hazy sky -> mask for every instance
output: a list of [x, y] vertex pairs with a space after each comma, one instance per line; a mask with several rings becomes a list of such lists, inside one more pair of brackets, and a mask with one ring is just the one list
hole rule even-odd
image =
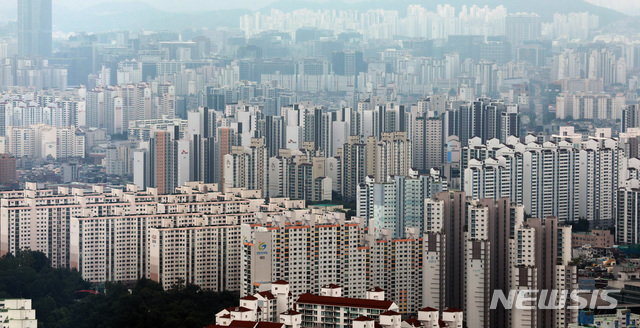
[[[116, 5], [123, 2], [141, 2], [149, 5], [161, 10], [172, 11], [193, 11], [240, 8], [257, 9], [264, 7], [276, 1], [277, 0], [172, 0], [53, 0], [53, 5], [63, 6], [72, 9], [74, 8], [81, 9], [99, 4], [111, 4]], [[588, 2], [620, 10], [621, 7], [640, 6], [640, 0], [585, 0]], [[10, 12], [6, 11], [15, 11], [17, 0], [0, 0], [0, 17], [5, 16], [9, 16]], [[430, 0], [439, 3], [447, 3], [447, 0]], [[366, 0], [342, 0], [345, 2], [357, 2]], [[304, 0], [312, 2], [323, 2], [327, 0]], [[508, 3], [514, 0], [506, 0], [503, 2]]]
[[[209, 11], [219, 9], [231, 9], [244, 8], [256, 10], [269, 5], [278, 0], [171, 0], [52, 0], [54, 6], [63, 7], [71, 9], [83, 9], [100, 4], [117, 6], [122, 3], [132, 3], [136, 2], [146, 4], [160, 10], [178, 12], [188, 12]], [[589, 2], [627, 13], [636, 14], [640, 13], [640, 0], [585, 0]], [[7, 20], [12, 20], [16, 19], [16, 12], [17, 0], [0, 0], [0, 23]], [[429, 2], [440, 3], [447, 3], [447, 0], [428, 0]], [[504, 0], [505, 5], [518, 1], [523, 0]], [[359, 2], [367, 0], [341, 0], [344, 2]], [[311, 2], [325, 2], [328, 0], [303, 0]], [[426, 0], [416, 0], [416, 2], [422, 2]]]
[[[145, 3], [162, 10], [179, 11], [191, 11], [219, 9], [244, 8], [257, 9], [266, 6], [276, 0], [235, 0], [231, 1], [225, 0], [53, 0], [53, 4], [70, 8], [84, 8], [99, 4], [112, 4], [116, 5], [122, 2], [140, 2]], [[17, 0], [0, 0], [0, 12], [5, 8], [16, 9]]]
[[[116, 6], [120, 3], [126, 3], [139, 2], [147, 4], [161, 10], [170, 11], [190, 11], [194, 12], [203, 10], [230, 9], [242, 8], [257, 9], [264, 7], [277, 0], [234, 0], [230, 1], [214, 0], [53, 0], [53, 6], [62, 6], [71, 9], [83, 9], [100, 4], [111, 4]], [[0, 0], [0, 21], [10, 19], [15, 19], [16, 16], [17, 0]], [[310, 0], [313, 1], [322, 1], [320, 0]]]
[[[116, 4], [120, 2], [142, 2], [162, 10], [181, 11], [191, 11], [219, 9], [240, 8], [258, 9], [276, 1], [277, 0], [234, 0], [230, 1], [226, 0], [53, 0], [54, 5], [59, 5], [71, 8], [78, 7], [89, 7], [98, 4], [109, 3]], [[609, 7], [617, 7], [633, 5], [637, 5], [640, 1], [636, 0], [585, 0], [588, 2]], [[16, 3], [18, 0], [0, 0], [0, 3]], [[342, 0], [345, 2], [356, 2], [364, 0]], [[325, 0], [304, 0], [312, 2], [322, 2]], [[447, 3], [447, 0], [439, 0], [438, 3]], [[506, 3], [513, 0], [505, 0]]]
[[[212, 0], [134, 0], [148, 4], [158, 9], [176, 11], [195, 11], [205, 9], [214, 9], [218, 8], [222, 9], [237, 8], [257, 8], [264, 7], [275, 0], [236, 0], [232, 1]], [[53, 0], [53, 3], [71, 8], [77, 6], [81, 5], [85, 7], [103, 3], [133, 2], [132, 0], [112, 0], [108, 1], [102, 0]]]
[[[231, 1], [209, 0], [53, 0], [53, 6], [65, 7], [71, 9], [82, 9], [100, 4], [108, 4], [117, 5], [124, 2], [139, 2], [147, 4], [161, 10], [172, 11], [192, 11], [220, 9], [251, 8], [262, 8], [275, 0], [235, 0]], [[0, 0], [0, 22], [4, 20], [12, 20], [16, 18], [17, 0]]]

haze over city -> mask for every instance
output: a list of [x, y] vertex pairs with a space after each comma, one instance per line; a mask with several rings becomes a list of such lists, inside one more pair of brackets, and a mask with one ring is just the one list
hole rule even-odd
[[640, 321], [640, 2], [628, 0], [450, 0], [441, 2], [405, 0], [209, 1], [0, 0], [0, 325], [4, 327], [385, 328], [442, 327], [459, 328], [638, 327]]

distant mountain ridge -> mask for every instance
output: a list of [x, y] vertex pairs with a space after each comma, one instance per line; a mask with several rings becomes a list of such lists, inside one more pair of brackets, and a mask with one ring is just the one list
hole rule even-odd
[[162, 11], [142, 2], [119, 3], [116, 7], [111, 4], [103, 4], [94, 6], [81, 10], [72, 10], [65, 7], [53, 6], [53, 18], [54, 30], [69, 32], [77, 31], [102, 32], [113, 30], [165, 30], [180, 31], [186, 28], [199, 28], [204, 27], [213, 28], [226, 26], [236, 28], [239, 24], [239, 17], [252, 12], [246, 9], [235, 9], [195, 12], [190, 13]]
[[409, 5], [417, 4], [434, 11], [438, 5], [447, 4], [454, 6], [458, 10], [463, 6], [471, 7], [475, 5], [479, 7], [495, 7], [502, 5], [506, 7], [509, 13], [524, 12], [534, 12], [540, 14], [544, 20], [551, 21], [555, 12], [556, 13], [583, 12], [587, 11], [600, 17], [601, 25], [605, 25], [627, 16], [619, 12], [592, 4], [583, 0], [559, 0], [513, 1], [505, 4], [505, 0], [453, 0], [431, 1], [409, 0], [396, 0], [392, 1], [384, 0], [370, 0], [358, 2], [347, 2], [339, 0], [329, 0], [324, 2], [320, 2], [289, 0], [279, 0], [261, 9], [261, 12], [267, 12], [272, 9], [276, 9], [284, 11], [290, 11], [303, 8], [318, 9], [355, 10], [365, 11], [373, 8], [380, 9], [391, 10], [395, 9], [400, 11], [401, 15], [406, 14], [406, 10]]
[[[240, 16], [251, 13], [255, 10], [238, 9], [206, 10], [212, 6], [203, 5], [203, 10], [198, 12], [172, 12], [158, 9], [146, 3], [135, 1], [129, 2], [105, 3], [81, 9], [73, 9], [54, 5], [53, 21], [54, 30], [68, 32], [78, 31], [101, 32], [112, 30], [169, 30], [180, 31], [185, 28], [198, 27], [214, 28], [219, 27], [238, 27]], [[339, 0], [315, 1], [279, 0], [257, 10], [266, 14], [272, 9], [287, 11], [305, 8], [313, 10], [331, 9], [340, 10], [355, 10], [364, 11], [375, 8], [400, 11], [401, 15], [405, 15], [407, 7], [412, 4], [419, 4], [431, 10], [435, 10], [438, 4], [448, 3], [458, 9], [464, 5], [469, 7], [473, 5], [495, 7], [506, 2], [506, 0], [443, 0], [439, 1], [399, 0], [381, 0], [347, 1]], [[522, 12], [535, 12], [541, 15], [545, 21], [550, 21], [555, 13], [581, 12], [588, 11], [599, 16], [601, 27], [628, 17], [616, 11], [594, 5], [583, 0], [551, 0], [521, 1], [510, 1], [505, 6], [509, 13]], [[14, 6], [9, 5], [0, 19], [9, 19], [12, 17], [7, 12], [16, 10]]]

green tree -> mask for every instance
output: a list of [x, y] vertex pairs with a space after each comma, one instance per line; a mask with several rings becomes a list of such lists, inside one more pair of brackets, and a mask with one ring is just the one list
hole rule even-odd
[[181, 283], [166, 291], [156, 282], [146, 279], [139, 280], [131, 289], [122, 283], [108, 282], [104, 284], [104, 293], [94, 294], [76, 292], [81, 290], [98, 288], [81, 279], [80, 273], [74, 270], [51, 268], [45, 255], [39, 252], [21, 251], [14, 255], [8, 254], [0, 258], [0, 298], [28, 298], [32, 299], [40, 327], [52, 328], [77, 327], [203, 327], [213, 323], [215, 314], [224, 308], [237, 305], [239, 300], [237, 295], [227, 292], [217, 293], [203, 290], [196, 285]]

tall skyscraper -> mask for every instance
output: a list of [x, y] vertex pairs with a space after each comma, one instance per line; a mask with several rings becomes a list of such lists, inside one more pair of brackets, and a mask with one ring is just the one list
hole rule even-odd
[[366, 170], [366, 144], [360, 142], [359, 136], [349, 136], [347, 141], [344, 145], [341, 152], [342, 166], [343, 171], [342, 172], [342, 198], [349, 200], [355, 200], [358, 185], [365, 182]]
[[411, 151], [411, 142], [407, 137], [407, 132], [383, 132], [379, 141], [376, 137], [371, 136], [367, 138], [367, 149], [366, 153], [367, 159], [366, 163], [367, 167], [367, 175], [373, 176], [377, 183], [381, 183], [387, 181], [388, 176], [393, 175], [400, 175], [404, 176], [408, 175], [412, 160]]
[[640, 108], [638, 104], [634, 104], [628, 106], [622, 111], [621, 132], [626, 132], [630, 128], [635, 128], [640, 127]]
[[412, 152], [413, 167], [421, 172], [427, 172], [432, 168], [440, 168], [443, 163], [443, 150], [444, 144], [442, 134], [442, 126], [443, 120], [438, 117], [434, 117], [418, 116], [413, 121]]
[[617, 203], [618, 218], [617, 223], [617, 233], [616, 240], [618, 244], [638, 244], [640, 235], [637, 233], [639, 220], [640, 211], [637, 210], [640, 208], [640, 191], [638, 188], [640, 184], [639, 180], [635, 179], [630, 179], [618, 190]]
[[177, 144], [174, 136], [178, 134], [176, 131], [173, 135], [169, 132], [156, 132], [155, 137], [151, 139], [151, 163], [148, 169], [152, 169], [152, 176], [153, 186], [157, 188], [159, 194], [164, 194], [173, 193], [175, 188], [178, 187], [177, 182], [178, 177], [177, 156]]
[[37, 56], [50, 57], [52, 52], [52, 0], [18, 0], [18, 55], [22, 57], [27, 56]]

